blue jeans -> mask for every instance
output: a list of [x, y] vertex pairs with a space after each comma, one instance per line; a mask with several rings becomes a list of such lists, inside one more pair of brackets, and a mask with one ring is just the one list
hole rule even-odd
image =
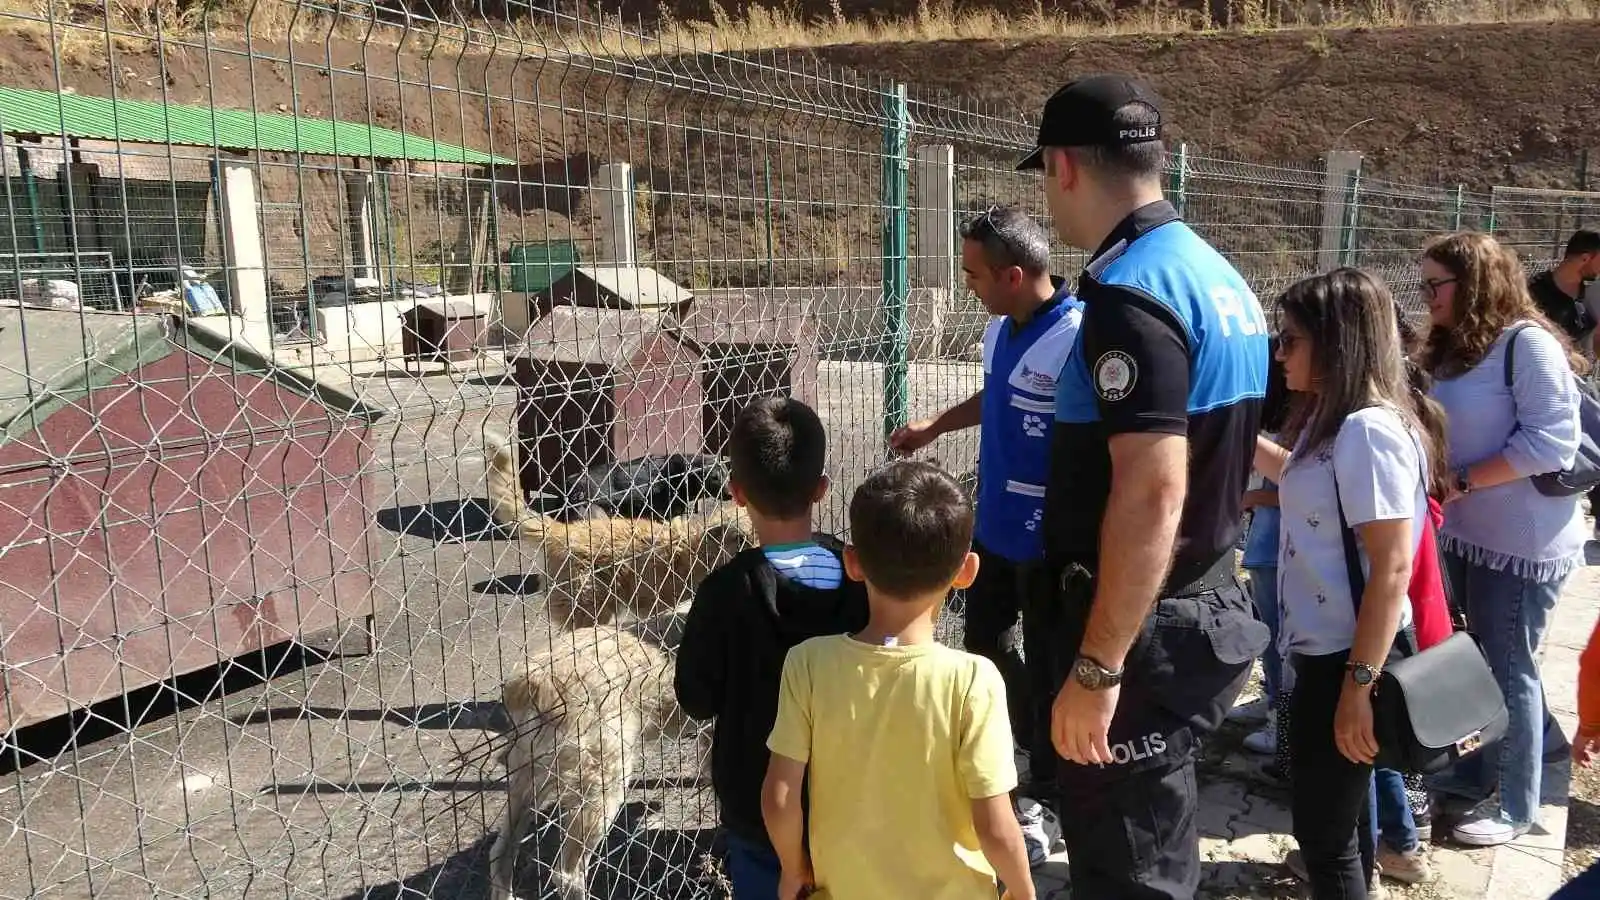
[[1542, 582], [1472, 563], [1454, 553], [1445, 553], [1442, 560], [1472, 632], [1480, 642], [1506, 701], [1509, 728], [1503, 740], [1462, 762], [1436, 783], [1438, 789], [1477, 800], [1487, 798], [1498, 788], [1502, 819], [1523, 826], [1534, 823], [1540, 804], [1543, 757], [1546, 741], [1557, 744], [1564, 740], [1547, 707], [1536, 658], [1550, 616], [1566, 578]]
[[1269, 645], [1262, 655], [1264, 690], [1269, 704], [1275, 704], [1279, 691], [1283, 689], [1284, 666], [1279, 649], [1280, 614], [1277, 583], [1278, 567], [1251, 567], [1244, 569], [1249, 577], [1251, 595], [1259, 616], [1268, 627], [1271, 636]]
[[781, 866], [774, 851], [766, 846], [749, 841], [730, 832], [725, 834], [727, 850], [725, 863], [727, 875], [731, 883], [734, 900], [777, 900]]
[[1375, 846], [1379, 838], [1386, 847], [1401, 853], [1410, 853], [1419, 847], [1418, 831], [1408, 799], [1402, 774], [1397, 770], [1378, 768], [1373, 770], [1373, 786], [1370, 800]]

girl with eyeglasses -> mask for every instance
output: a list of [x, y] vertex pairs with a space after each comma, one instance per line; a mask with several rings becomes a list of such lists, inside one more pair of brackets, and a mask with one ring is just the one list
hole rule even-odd
[[1458, 603], [1500, 683], [1509, 713], [1507, 737], [1433, 782], [1436, 789], [1461, 801], [1468, 810], [1451, 831], [1456, 841], [1477, 847], [1504, 844], [1529, 831], [1539, 809], [1542, 760], [1566, 754], [1567, 745], [1547, 708], [1537, 662], [1539, 645], [1565, 580], [1582, 559], [1586, 534], [1577, 496], [1551, 497], [1538, 492], [1529, 476], [1563, 470], [1573, 463], [1581, 441], [1577, 381], [1588, 366], [1563, 335], [1535, 306], [1517, 256], [1486, 234], [1466, 232], [1438, 237], [1424, 249], [1420, 273], [1432, 327], [1419, 361], [1434, 377], [1433, 397], [1447, 410], [1450, 483], [1443, 530], [1444, 560]]

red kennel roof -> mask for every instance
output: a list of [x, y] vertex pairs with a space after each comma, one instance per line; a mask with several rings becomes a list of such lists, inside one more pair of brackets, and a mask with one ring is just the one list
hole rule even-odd
[[179, 317], [11, 306], [0, 308], [0, 447], [35, 431], [47, 418], [68, 405], [83, 404], [92, 392], [182, 349], [233, 371], [265, 378], [303, 397], [313, 399], [332, 410], [373, 422], [382, 416], [383, 411], [337, 389], [272, 362], [249, 345], [232, 341], [207, 329], [190, 327]]

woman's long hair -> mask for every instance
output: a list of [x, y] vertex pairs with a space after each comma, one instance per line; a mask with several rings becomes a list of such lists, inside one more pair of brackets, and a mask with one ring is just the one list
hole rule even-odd
[[1278, 340], [1275, 335], [1269, 338], [1268, 351], [1268, 374], [1262, 407], [1260, 429], [1271, 434], [1280, 434], [1290, 422], [1293, 397], [1287, 386], [1286, 375], [1282, 364], [1277, 357]]
[[1574, 350], [1565, 332], [1551, 323], [1535, 304], [1528, 291], [1526, 276], [1516, 254], [1485, 233], [1457, 232], [1435, 238], [1424, 247], [1423, 256], [1444, 268], [1454, 277], [1456, 324], [1450, 328], [1433, 326], [1420, 355], [1421, 365], [1436, 377], [1456, 378], [1478, 365], [1501, 334], [1517, 321], [1533, 321], [1561, 341], [1573, 371], [1583, 375], [1589, 366], [1581, 354]]
[[1311, 372], [1316, 389], [1315, 402], [1298, 404], [1288, 428], [1289, 444], [1311, 454], [1331, 446], [1345, 420], [1355, 412], [1380, 402], [1393, 406], [1419, 433], [1428, 468], [1430, 496], [1442, 496], [1446, 481], [1444, 413], [1426, 394], [1427, 382], [1409, 373], [1397, 305], [1383, 282], [1359, 269], [1341, 268], [1325, 274], [1309, 277], [1291, 286], [1277, 302], [1286, 320], [1301, 328], [1309, 344]]

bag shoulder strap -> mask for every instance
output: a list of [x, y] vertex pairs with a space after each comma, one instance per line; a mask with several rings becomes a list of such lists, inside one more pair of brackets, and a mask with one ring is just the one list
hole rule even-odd
[[1346, 572], [1353, 605], [1358, 618], [1365, 587], [1365, 576], [1361, 568], [1359, 550], [1353, 528], [1349, 525], [1343, 506], [1335, 468], [1330, 461], [1330, 471], [1333, 475], [1336, 503], [1338, 510]]
[[1504, 373], [1503, 378], [1505, 386], [1509, 389], [1513, 387], [1514, 355], [1517, 336], [1523, 331], [1534, 326], [1530, 323], [1525, 322], [1513, 326], [1507, 341], [1504, 357]]
[[[1348, 521], [1343, 507], [1342, 496], [1338, 483], [1336, 466], [1330, 459], [1329, 468], [1334, 484], [1335, 498], [1339, 519], [1346, 571], [1353, 604], [1358, 617], [1365, 586], [1365, 576], [1362, 570], [1358, 546], [1355, 533]], [[1419, 454], [1419, 459], [1426, 461], [1426, 456], [1420, 444], [1416, 448]], [[1414, 443], [1418, 442], [1415, 434], [1409, 434]], [[1426, 485], [1424, 485], [1424, 497], [1427, 497]], [[1427, 521], [1427, 512], [1423, 511], [1425, 522]]]

